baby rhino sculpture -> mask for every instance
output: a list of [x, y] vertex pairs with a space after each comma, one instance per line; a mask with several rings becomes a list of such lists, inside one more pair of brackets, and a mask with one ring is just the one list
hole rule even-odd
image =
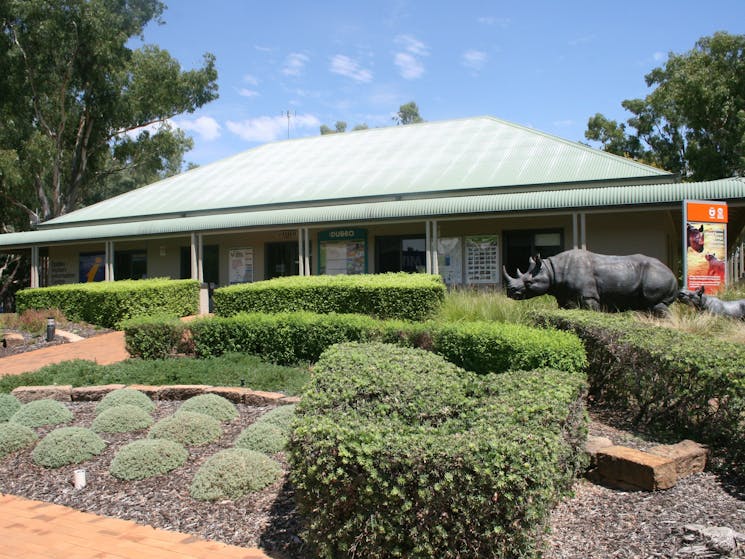
[[705, 295], [705, 288], [702, 286], [695, 291], [689, 290], [681, 290], [678, 295], [678, 300], [701, 311], [706, 311], [713, 314], [725, 316], [742, 320], [745, 320], [745, 299], [730, 301], [723, 301], [716, 297]]
[[525, 274], [518, 269], [518, 277], [511, 277], [503, 266], [503, 272], [506, 282], [507, 295], [514, 299], [525, 299], [545, 294], [554, 295], [561, 308], [583, 308], [614, 311], [643, 310], [665, 315], [669, 312], [668, 306], [676, 300], [678, 289], [677, 281], [672, 271], [658, 260], [641, 254], [626, 256], [602, 255], [579, 249], [574, 249], [543, 259], [539, 257], [529, 259], [529, 268]]

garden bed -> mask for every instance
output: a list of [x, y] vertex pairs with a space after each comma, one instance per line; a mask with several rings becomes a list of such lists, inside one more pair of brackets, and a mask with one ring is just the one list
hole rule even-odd
[[46, 342], [46, 335], [37, 335], [25, 330], [14, 328], [0, 328], [0, 341], [8, 333], [23, 335], [24, 343], [17, 345], [9, 345], [6, 347], [0, 342], [0, 358], [8, 356], [62, 344], [70, 342], [67, 338], [59, 335], [58, 331], [61, 330], [74, 334], [83, 338], [88, 338], [110, 332], [113, 330], [94, 326], [86, 323], [67, 322], [56, 326], [57, 333], [52, 341]]

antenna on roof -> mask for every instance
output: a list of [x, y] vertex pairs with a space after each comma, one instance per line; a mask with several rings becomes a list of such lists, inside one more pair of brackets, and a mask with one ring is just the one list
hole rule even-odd
[[282, 112], [282, 116], [286, 116], [287, 120], [287, 137], [289, 140], [290, 134], [290, 120], [292, 117], [296, 117], [296, 111], [292, 111], [288, 110]]

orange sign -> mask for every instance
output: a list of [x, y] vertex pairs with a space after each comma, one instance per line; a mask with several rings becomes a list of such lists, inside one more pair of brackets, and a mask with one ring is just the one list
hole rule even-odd
[[718, 223], [728, 223], [728, 211], [727, 204], [723, 202], [697, 201], [685, 201], [687, 220], [691, 222]]

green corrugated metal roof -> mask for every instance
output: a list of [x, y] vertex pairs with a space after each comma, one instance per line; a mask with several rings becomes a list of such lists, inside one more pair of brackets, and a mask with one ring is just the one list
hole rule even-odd
[[589, 209], [601, 207], [666, 204], [681, 203], [684, 199], [741, 200], [745, 199], [745, 179], [734, 178], [707, 182], [579, 188], [469, 196], [460, 196], [310, 207], [239, 212], [213, 215], [70, 227], [0, 235], [0, 248], [18, 247], [77, 241], [182, 234], [246, 228], [285, 227], [412, 218], [433, 218], [462, 215], [557, 210]]
[[673, 177], [669, 173], [547, 134], [490, 117], [472, 118], [375, 129], [292, 140], [267, 144], [60, 217], [39, 226], [43, 228], [83, 222], [117, 220], [178, 214], [202, 213], [313, 202], [322, 205], [354, 200], [369, 201], [383, 197], [441, 195], [483, 189], [507, 189], [522, 186], [609, 181], [642, 181], [651, 177], [660, 182]]

